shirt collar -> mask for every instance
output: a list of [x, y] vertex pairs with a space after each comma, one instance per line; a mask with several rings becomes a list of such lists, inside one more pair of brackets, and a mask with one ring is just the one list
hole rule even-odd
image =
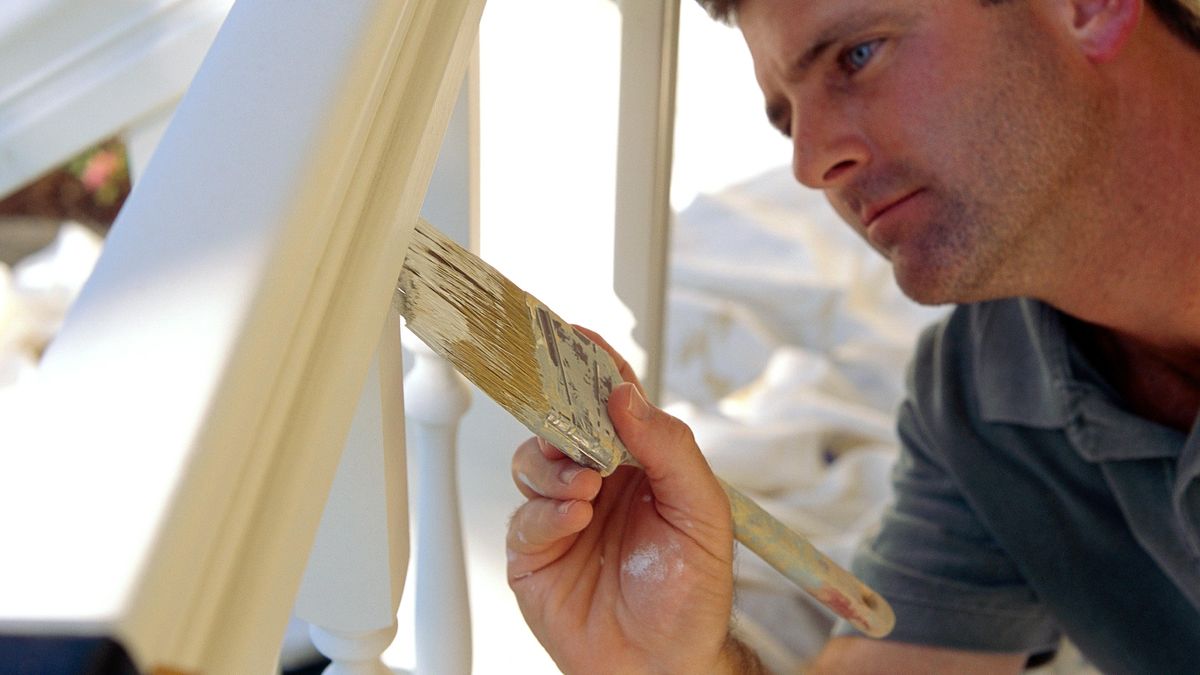
[[1018, 424], [1038, 428], [1064, 430], [1078, 451], [1090, 462], [1179, 456], [1187, 436], [1177, 430], [1149, 421], [1123, 408], [1108, 385], [1079, 349], [1071, 345], [1066, 326], [1067, 318], [1054, 308], [1038, 301], [1023, 299], [990, 303], [979, 312], [972, 329], [979, 348], [975, 350], [975, 371], [979, 376], [981, 417], [986, 421]]
[[1066, 327], [1066, 317], [1046, 304], [1030, 300], [990, 302], [973, 315], [972, 335], [976, 342], [974, 370], [979, 379], [981, 416], [985, 421], [1018, 424], [1039, 428], [1063, 430], [1072, 445], [1086, 461], [1097, 462], [1177, 457], [1170, 498], [1177, 518], [1184, 522], [1184, 537], [1192, 555], [1200, 560], [1200, 417], [1195, 421], [1189, 434], [1146, 420], [1122, 408], [1116, 396], [1081, 351], [1072, 346]]
[[1070, 418], [1063, 386], [1069, 373], [1064, 329], [1055, 312], [1043, 304], [1027, 300], [989, 302], [973, 314], [972, 334], [979, 346], [974, 351], [974, 369], [979, 383], [981, 414], [985, 421], [1014, 423], [1040, 428], [1065, 428]]

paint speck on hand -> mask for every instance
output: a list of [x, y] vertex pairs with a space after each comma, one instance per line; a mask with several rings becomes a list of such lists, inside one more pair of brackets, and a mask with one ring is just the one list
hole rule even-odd
[[639, 581], [660, 583], [666, 580], [668, 576], [677, 576], [685, 570], [685, 562], [680, 554], [681, 548], [679, 542], [672, 542], [664, 552], [655, 543], [647, 543], [637, 548], [624, 562], [621, 569], [623, 573]]
[[642, 496], [642, 501], [648, 503], [652, 501], [652, 496], [649, 492]]
[[666, 567], [663, 562], [661, 554], [657, 545], [653, 543], [648, 543], [637, 548], [622, 564], [622, 573], [641, 581], [660, 582], [664, 581], [666, 577]]

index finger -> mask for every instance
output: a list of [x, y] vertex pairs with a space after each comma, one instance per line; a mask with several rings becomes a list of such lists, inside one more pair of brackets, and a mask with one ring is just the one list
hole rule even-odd
[[574, 328], [606, 351], [612, 358], [618, 369], [619, 373], [625, 382], [633, 383], [637, 388], [639, 392], [645, 395], [645, 391], [632, 367], [603, 337], [591, 330], [576, 324], [572, 324]]

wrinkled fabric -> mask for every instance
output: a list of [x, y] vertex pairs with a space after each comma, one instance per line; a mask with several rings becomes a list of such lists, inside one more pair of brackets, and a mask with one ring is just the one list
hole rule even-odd
[[102, 239], [88, 228], [73, 222], [66, 222], [61, 225], [55, 239], [45, 248], [26, 257], [11, 268], [0, 262], [0, 412], [3, 412], [3, 397], [16, 395], [16, 386], [33, 377], [41, 353], [60, 327], [68, 309], [94, 267], [102, 246]]
[[[894, 414], [903, 397], [905, 368], [920, 329], [946, 312], [913, 304], [897, 289], [888, 263], [872, 251], [834, 214], [820, 194], [797, 187], [788, 169], [780, 169], [715, 195], [703, 195], [677, 216], [672, 245], [664, 378], [669, 411], [689, 423], [714, 470], [846, 567], [862, 537], [874, 530], [891, 496], [889, 474], [898, 449]], [[778, 671], [792, 671], [820, 650], [833, 624], [832, 614], [752, 554], [740, 554], [737, 561], [737, 631]]]

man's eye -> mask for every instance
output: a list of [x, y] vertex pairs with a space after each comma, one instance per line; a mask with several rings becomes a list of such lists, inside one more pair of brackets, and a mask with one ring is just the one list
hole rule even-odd
[[840, 60], [843, 68], [849, 73], [854, 73], [865, 67], [873, 57], [882, 43], [882, 39], [876, 39], [870, 41], [858, 44], [843, 52]]

